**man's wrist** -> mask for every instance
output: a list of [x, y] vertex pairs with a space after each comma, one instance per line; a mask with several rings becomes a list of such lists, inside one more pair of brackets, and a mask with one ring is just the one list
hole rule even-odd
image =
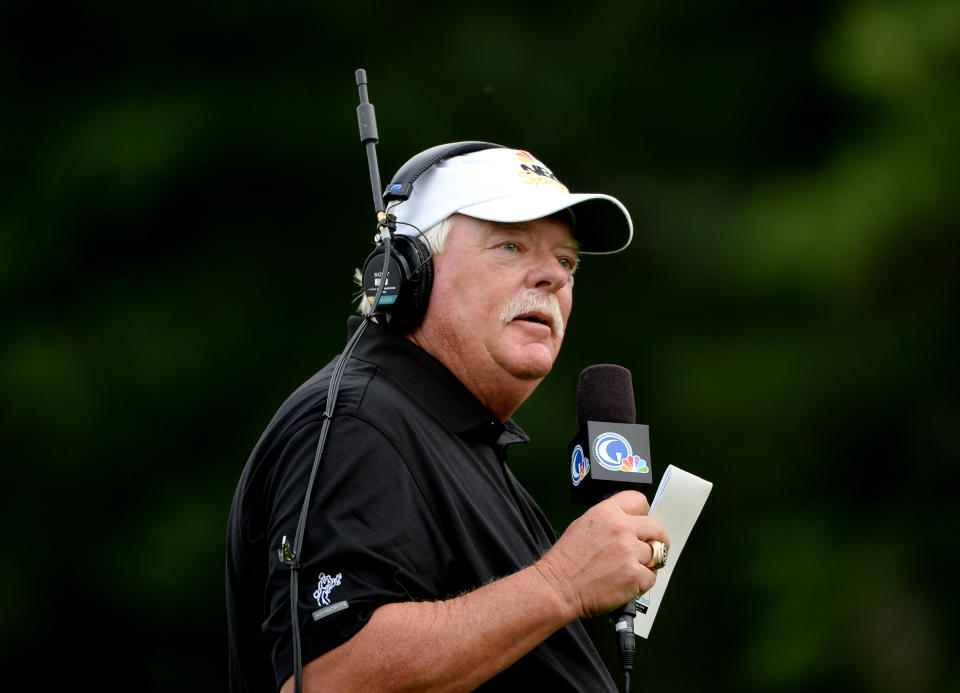
[[549, 592], [555, 597], [557, 612], [562, 615], [565, 625], [581, 617], [583, 611], [578, 594], [562, 565], [558, 565], [549, 554], [532, 565], [530, 569], [536, 572], [537, 578], [550, 588]]

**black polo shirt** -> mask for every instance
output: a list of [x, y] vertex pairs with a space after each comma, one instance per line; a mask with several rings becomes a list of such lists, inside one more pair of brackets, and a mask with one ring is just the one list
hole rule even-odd
[[[371, 323], [361, 339], [345, 372], [311, 500], [301, 558], [299, 605], [303, 663], [308, 662], [349, 639], [365, 625], [374, 610], [386, 603], [448, 599], [533, 564], [557, 539], [543, 513], [505, 465], [507, 445], [529, 440], [511, 419], [502, 424], [437, 360], [409, 341]], [[231, 691], [264, 691], [278, 688], [293, 673], [288, 572], [276, 554], [284, 535], [293, 540], [316, 448], [332, 369], [331, 363], [298, 389], [280, 408], [250, 456], [236, 491], [229, 519], [227, 551], [227, 600]], [[616, 686], [579, 621], [555, 633], [531, 652], [481, 688], [501, 691], [534, 684], [550, 691], [614, 691]]]

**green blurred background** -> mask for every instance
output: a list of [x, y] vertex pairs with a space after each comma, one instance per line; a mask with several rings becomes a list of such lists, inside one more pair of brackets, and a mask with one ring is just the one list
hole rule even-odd
[[[577, 374], [593, 362], [619, 362], [633, 371], [640, 422], [650, 424], [655, 471], [673, 463], [716, 484], [680, 562], [649, 641], [638, 643], [645, 691], [960, 691], [958, 616], [960, 405], [957, 376], [960, 140], [960, 4], [950, 0], [897, 2], [489, 3], [431, 9], [372, 0], [361, 7], [291, 0], [204, 3], [76, 3], [13, 1], [0, 8], [0, 316], [0, 442], [4, 546], [0, 558], [0, 687], [22, 680], [43, 691], [88, 680], [96, 690], [195, 691], [225, 690], [224, 539], [230, 500], [246, 457], [282, 399], [341, 349], [353, 291], [351, 272], [371, 248], [374, 219], [366, 162], [357, 132], [354, 69], [367, 68], [382, 141], [378, 150], [384, 179], [415, 152], [446, 140], [485, 139], [534, 151], [574, 190], [613, 193], [632, 210], [638, 233], [629, 252], [583, 263], [567, 342], [553, 373], [515, 417], [535, 441], [510, 462], [560, 531], [582, 510], [568, 503], [565, 443], [574, 430]], [[593, 623], [605, 656], [613, 656], [608, 624]]]

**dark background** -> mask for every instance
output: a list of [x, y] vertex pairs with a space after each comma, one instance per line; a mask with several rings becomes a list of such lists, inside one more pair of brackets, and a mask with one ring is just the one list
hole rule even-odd
[[[385, 179], [415, 152], [441, 142], [479, 138], [532, 150], [573, 190], [613, 193], [631, 209], [638, 231], [631, 250], [611, 258], [588, 258], [579, 274], [568, 340], [552, 374], [515, 417], [535, 441], [510, 462], [560, 531], [582, 510], [568, 504], [566, 442], [574, 429], [577, 374], [592, 362], [619, 362], [633, 371], [640, 421], [650, 425], [654, 470], [672, 463], [716, 483], [676, 571], [650, 640], [638, 643], [645, 691], [941, 691], [960, 688], [955, 488], [960, 480], [960, 401], [957, 382], [960, 137], [960, 5], [954, 2], [636, 2], [460, 5], [433, 10], [375, 0], [358, 7], [311, 2], [226, 0], [208, 4], [7, 2], [0, 11], [0, 481], [4, 544], [0, 559], [0, 686], [23, 680], [42, 690], [88, 681], [98, 690], [201, 691], [225, 689], [224, 538], [229, 502], [246, 457], [282, 398], [341, 349], [354, 289], [350, 275], [371, 248], [374, 218], [365, 158], [357, 135], [355, 68], [367, 68], [381, 136], [379, 158]], [[596, 631], [609, 655], [606, 625]]]

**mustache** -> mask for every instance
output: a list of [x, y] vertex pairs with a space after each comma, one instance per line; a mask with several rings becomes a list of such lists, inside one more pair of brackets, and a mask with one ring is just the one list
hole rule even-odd
[[518, 316], [531, 313], [543, 313], [549, 315], [551, 319], [550, 324], [554, 337], [564, 337], [564, 322], [558, 299], [554, 294], [535, 289], [527, 289], [512, 298], [504, 308], [500, 315], [500, 320], [505, 323], [509, 323]]

